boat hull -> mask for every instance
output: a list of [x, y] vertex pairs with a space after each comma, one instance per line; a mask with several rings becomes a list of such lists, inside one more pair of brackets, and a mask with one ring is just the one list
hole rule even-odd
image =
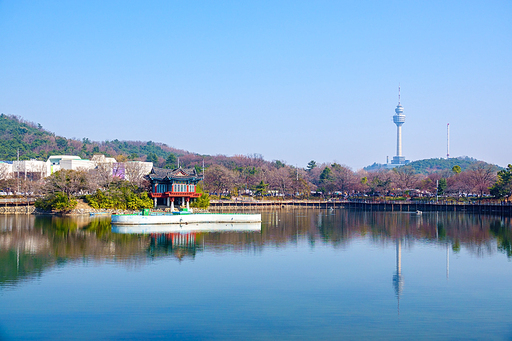
[[208, 223], [257, 223], [261, 222], [261, 214], [216, 214], [206, 213], [200, 214], [173, 214], [151, 215], [111, 215], [111, 223], [114, 225], [151, 225], [174, 224]]
[[189, 224], [176, 224], [144, 225], [112, 225], [112, 232], [122, 234], [142, 234], [165, 233], [174, 233], [178, 232], [180, 233], [203, 232], [261, 232], [261, 223], [204, 223], [191, 223]]

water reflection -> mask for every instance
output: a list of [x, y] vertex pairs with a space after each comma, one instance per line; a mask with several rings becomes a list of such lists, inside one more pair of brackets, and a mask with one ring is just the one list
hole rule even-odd
[[71, 218], [20, 216], [0, 216], [0, 286], [13, 285], [21, 281], [37, 278], [46, 270], [69, 262], [106, 261], [141, 266], [157, 258], [165, 257], [176, 260], [193, 259], [201, 252], [261, 252], [265, 249], [307, 241], [311, 249], [322, 247], [344, 248], [356, 239], [367, 238], [375, 245], [385, 247], [391, 243], [396, 244], [396, 271], [393, 277], [393, 285], [398, 301], [402, 293], [404, 284], [401, 266], [401, 253], [403, 245], [411, 249], [418, 242], [434, 243], [446, 248], [446, 277], [449, 278], [449, 251], [457, 253], [463, 248], [480, 257], [497, 253], [512, 257], [512, 235], [510, 217], [470, 215], [451, 212], [415, 214], [382, 212], [359, 212], [340, 210], [282, 210], [262, 213], [261, 232], [249, 228], [242, 232], [228, 231], [223, 232], [185, 231], [156, 231], [146, 234], [113, 233], [108, 219], [87, 217]]
[[183, 233], [151, 234], [150, 237], [150, 245], [148, 249], [148, 254], [152, 257], [157, 257], [161, 255], [167, 255], [171, 254], [181, 261], [184, 258], [195, 258], [196, 252], [200, 247], [197, 243], [198, 238], [198, 233], [194, 232], [190, 232], [188, 233]]
[[399, 237], [396, 241], [396, 272], [394, 276], [393, 277], [393, 285], [397, 299], [398, 305], [398, 314], [400, 310], [400, 296], [403, 290], [403, 280], [401, 270], [401, 240]]

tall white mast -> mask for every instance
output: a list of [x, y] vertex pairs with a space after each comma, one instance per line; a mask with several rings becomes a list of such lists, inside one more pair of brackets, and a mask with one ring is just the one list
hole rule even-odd
[[447, 159], [449, 158], [449, 154], [450, 142], [450, 126], [448, 122], [447, 127]]

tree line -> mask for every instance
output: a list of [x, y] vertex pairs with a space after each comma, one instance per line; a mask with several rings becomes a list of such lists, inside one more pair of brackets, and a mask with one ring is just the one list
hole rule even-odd
[[387, 196], [395, 197], [400, 196], [410, 197], [443, 195], [459, 198], [464, 198], [469, 196], [480, 198], [491, 195], [497, 198], [510, 197], [512, 190], [512, 166], [500, 171], [493, 165], [482, 162], [476, 162], [463, 171], [460, 166], [456, 165], [451, 169], [426, 175], [417, 173], [411, 166], [403, 166], [391, 169], [383, 169], [376, 171], [354, 171], [347, 166], [336, 163], [328, 164], [318, 164], [314, 161], [309, 162], [306, 169], [297, 168], [278, 161], [266, 163], [247, 157], [245, 164], [231, 165], [214, 164], [205, 169], [205, 189], [212, 194], [228, 196], [237, 196], [246, 194], [257, 195], [276, 195], [280, 196], [306, 198], [312, 196]]

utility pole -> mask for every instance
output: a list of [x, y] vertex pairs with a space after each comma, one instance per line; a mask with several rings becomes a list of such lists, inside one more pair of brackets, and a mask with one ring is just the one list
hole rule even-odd
[[17, 151], [17, 168], [16, 166], [17, 172], [17, 193], [18, 195], [20, 191], [19, 180], [19, 166], [20, 168], [19, 161], [19, 148]]
[[438, 203], [438, 194], [439, 194], [438, 192], [439, 180], [436, 180], [436, 203]]

